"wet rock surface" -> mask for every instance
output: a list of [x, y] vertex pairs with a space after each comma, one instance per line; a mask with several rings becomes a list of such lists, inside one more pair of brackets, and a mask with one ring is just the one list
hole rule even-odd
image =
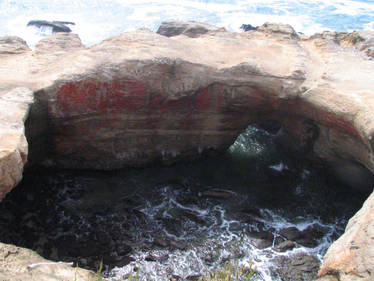
[[278, 266], [273, 270], [276, 271], [276, 276], [280, 278], [280, 280], [285, 281], [302, 281], [313, 280], [317, 277], [317, 273], [320, 265], [320, 260], [313, 256], [308, 254], [303, 253], [299, 253], [294, 255], [288, 256], [287, 257], [281, 256], [274, 259], [273, 262]]
[[66, 25], [74, 25], [76, 24], [72, 22], [62, 21], [55, 21], [37, 20], [32, 20], [28, 22], [27, 26], [34, 26], [38, 28], [46, 27], [50, 27], [51, 28], [53, 33], [59, 33], [63, 32], [67, 33], [71, 32], [71, 29]]

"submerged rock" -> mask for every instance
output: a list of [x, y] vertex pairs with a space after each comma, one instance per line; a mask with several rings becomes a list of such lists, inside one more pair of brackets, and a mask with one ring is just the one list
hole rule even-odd
[[252, 243], [256, 248], [260, 249], [264, 249], [269, 247], [272, 246], [274, 238], [274, 236], [270, 230], [267, 231], [255, 231], [250, 233], [250, 235], [252, 239]]
[[232, 198], [237, 197], [237, 194], [234, 192], [230, 190], [220, 189], [211, 189], [201, 193], [201, 196], [204, 197], [209, 197], [219, 199], [228, 199]]
[[289, 240], [285, 241], [284, 241], [278, 244], [274, 249], [277, 251], [281, 252], [285, 252], [289, 250], [292, 250], [296, 246], [294, 242]]
[[162, 255], [158, 255], [158, 256], [150, 254], [151, 255], [147, 255], [145, 258], [146, 262], [147, 261], [162, 262], [167, 260], [169, 259], [169, 255], [167, 254]]
[[191, 281], [197, 281], [201, 279], [202, 277], [202, 275], [200, 274], [196, 274], [194, 275], [190, 275], [186, 277], [186, 280]]
[[303, 246], [311, 248], [317, 247], [319, 243], [319, 239], [323, 238], [323, 233], [317, 228], [313, 226], [311, 226], [302, 231], [299, 230], [295, 227], [291, 227], [284, 229], [282, 229], [279, 233], [279, 234], [287, 239], [297, 243]]

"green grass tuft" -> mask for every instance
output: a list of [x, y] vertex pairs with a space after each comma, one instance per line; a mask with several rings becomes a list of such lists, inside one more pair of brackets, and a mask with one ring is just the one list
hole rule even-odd
[[248, 268], [243, 266], [239, 267], [237, 262], [235, 265], [231, 264], [232, 263], [227, 263], [223, 269], [219, 270], [208, 271], [205, 277], [201, 277], [198, 281], [252, 281], [254, 276], [256, 272], [257, 271], [255, 266], [251, 263]]

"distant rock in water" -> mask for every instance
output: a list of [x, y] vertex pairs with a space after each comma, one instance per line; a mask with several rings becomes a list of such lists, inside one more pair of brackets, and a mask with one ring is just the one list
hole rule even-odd
[[243, 25], [239, 28], [246, 32], [247, 31], [253, 30], [257, 30], [258, 28], [258, 26], [255, 26], [257, 27], [250, 25], [252, 24], [241, 24]]
[[157, 32], [158, 34], [169, 37], [177, 36], [182, 34], [192, 38], [196, 38], [211, 31], [214, 31], [219, 30], [224, 31], [224, 29], [208, 24], [204, 23], [194, 22], [195, 21], [183, 22], [173, 21], [171, 22], [162, 22]]
[[52, 28], [52, 32], [54, 33], [61, 32], [71, 32], [71, 29], [67, 26], [65, 25], [74, 25], [76, 24], [72, 22], [58, 21], [54, 21], [36, 20], [32, 20], [26, 25], [29, 26], [35, 26], [39, 28], [44, 27], [42, 26], [50, 27]]

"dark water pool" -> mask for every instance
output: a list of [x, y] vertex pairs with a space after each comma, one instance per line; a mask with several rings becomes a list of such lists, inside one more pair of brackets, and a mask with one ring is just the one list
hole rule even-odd
[[361, 206], [366, 196], [353, 191], [335, 182], [321, 171], [289, 158], [277, 151], [269, 134], [251, 126], [238, 139], [226, 154], [208, 159], [165, 167], [155, 167], [108, 172], [66, 171], [35, 171], [25, 174], [23, 182], [0, 203], [0, 241], [34, 249], [44, 257], [54, 260], [72, 261], [82, 267], [96, 270], [102, 260], [108, 280], [124, 280], [136, 272], [140, 280], [195, 280], [209, 270], [220, 269], [228, 263], [256, 267], [257, 273], [252, 280], [310, 280], [316, 273], [322, 258], [330, 244], [342, 234], [347, 221]]

